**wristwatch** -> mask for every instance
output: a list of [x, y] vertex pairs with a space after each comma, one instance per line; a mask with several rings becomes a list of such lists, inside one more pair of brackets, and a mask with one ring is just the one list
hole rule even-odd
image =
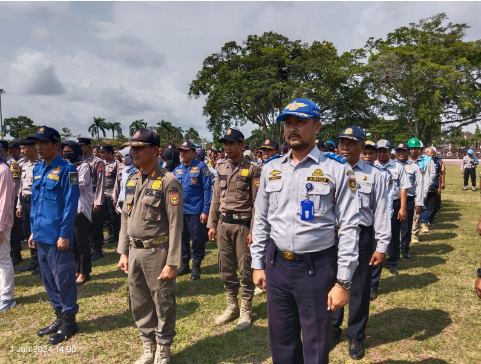
[[477, 273], [477, 275], [480, 279], [481, 277], [481, 268], [478, 268]]
[[336, 279], [336, 283], [340, 285], [343, 288], [349, 290], [351, 287], [351, 282], [349, 281], [342, 281], [338, 279]]

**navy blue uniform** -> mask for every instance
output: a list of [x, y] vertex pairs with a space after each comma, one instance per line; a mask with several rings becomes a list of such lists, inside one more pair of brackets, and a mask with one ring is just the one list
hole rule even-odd
[[[76, 217], [80, 192], [78, 183], [78, 172], [74, 166], [57, 156], [48, 166], [43, 162], [36, 165], [33, 172], [32, 197], [31, 215], [30, 217], [33, 240], [37, 245], [41, 277], [53, 308], [62, 308], [62, 313], [74, 314], [78, 312], [75, 266], [75, 262], [73, 254], [73, 230]], [[69, 240], [69, 248], [61, 251], [56, 247], [59, 237]]]
[[182, 236], [182, 259], [191, 259], [190, 240], [192, 240], [193, 255], [194, 259], [203, 260], [205, 253], [206, 224], [200, 223], [200, 216], [202, 213], [208, 215], [212, 196], [211, 179], [209, 169], [206, 163], [194, 159], [190, 166], [186, 166], [182, 163], [174, 170], [174, 174], [182, 185], [184, 202], [184, 226]]

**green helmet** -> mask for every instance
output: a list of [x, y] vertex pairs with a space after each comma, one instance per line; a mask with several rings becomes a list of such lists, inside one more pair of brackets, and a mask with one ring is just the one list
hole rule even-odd
[[419, 140], [415, 138], [413, 138], [408, 141], [408, 146], [411, 148], [420, 148], [421, 146], [421, 144]]

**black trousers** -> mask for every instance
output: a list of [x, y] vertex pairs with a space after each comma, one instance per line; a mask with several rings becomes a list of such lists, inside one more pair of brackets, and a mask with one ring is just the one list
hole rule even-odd
[[16, 215], [16, 207], [18, 198], [16, 196], [14, 203], [13, 211], [14, 215], [14, 219], [13, 224], [11, 231], [11, 236], [10, 240], [11, 248], [11, 254], [10, 252], [11, 257], [17, 257], [21, 258], [21, 254], [22, 248], [21, 244], [22, 234], [23, 225], [22, 218], [18, 218]]
[[103, 235], [104, 213], [104, 207], [103, 204], [99, 212], [95, 212], [92, 208], [92, 221], [90, 231], [91, 246], [92, 250], [100, 252], [102, 251], [103, 242], [104, 238]]
[[[30, 199], [22, 199], [22, 197], [20, 202], [21, 204], [22, 213], [21, 218], [25, 235], [27, 236], [27, 240], [30, 237], [31, 233], [30, 223], [31, 203]], [[36, 248], [30, 248], [31, 256], [33, 261], [38, 261], [38, 252]]]
[[104, 205], [108, 212], [109, 220], [108, 225], [107, 223], [108, 229], [108, 234], [114, 236], [115, 239], [118, 239], [120, 230], [120, 222], [121, 216], [116, 211], [114, 206], [113, 205], [113, 201], [112, 197], [108, 197], [106, 196], [105, 198]]
[[[372, 268], [369, 264], [373, 253], [374, 231], [372, 226], [367, 227], [361, 226], [359, 241], [359, 256], [358, 260], [359, 264], [354, 273], [352, 279], [352, 285], [350, 291], [350, 300], [348, 308], [349, 312], [348, 323], [348, 337], [357, 341], [361, 341], [366, 338], [365, 331], [369, 315]], [[333, 312], [332, 327], [332, 337], [340, 337], [342, 332], [341, 326], [344, 318], [344, 307]]]
[[468, 185], [468, 181], [470, 175], [471, 176], [471, 180], [473, 188], [474, 187], [476, 187], [476, 169], [471, 167], [472, 168], [465, 168], [464, 171], [464, 185], [466, 186]]
[[329, 353], [331, 337], [332, 317], [332, 311], [327, 310], [327, 296], [335, 283], [337, 271], [337, 249], [334, 245], [313, 259], [309, 254], [304, 254], [304, 261], [290, 261], [278, 254], [272, 241], [268, 247], [266, 259], [266, 275], [269, 337], [273, 364], [325, 364], [329, 362]]
[[91, 274], [91, 259], [88, 234], [91, 228], [91, 221], [82, 213], [78, 213], [74, 225], [74, 244], [73, 251], [76, 264], [76, 273], [87, 274]]
[[436, 215], [439, 205], [439, 195], [435, 192], [428, 192], [427, 200], [428, 212], [428, 220], [431, 224], [434, 220], [434, 216]]
[[400, 222], [397, 217], [400, 207], [400, 200], [393, 200], [393, 208], [394, 210], [391, 222], [392, 235], [390, 243], [388, 247], [388, 256], [386, 260], [386, 266], [395, 266], [399, 263], [400, 257], [400, 251], [399, 247], [401, 244], [401, 250], [404, 252], [409, 252], [414, 212], [414, 203], [415, 205], [414, 197], [408, 196], [406, 205], [407, 217], [404, 221]]

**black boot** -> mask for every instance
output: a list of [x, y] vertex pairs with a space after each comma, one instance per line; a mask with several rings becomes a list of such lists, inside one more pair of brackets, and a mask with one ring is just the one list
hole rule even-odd
[[42, 336], [55, 332], [59, 329], [62, 319], [61, 307], [55, 309], [56, 320], [50, 325], [49, 326], [42, 329], [37, 332], [38, 336], [42, 337]]
[[193, 259], [193, 263], [191, 276], [191, 280], [196, 280], [200, 279], [201, 274], [201, 270], [200, 268], [201, 264], [201, 260], [195, 259]]
[[38, 266], [38, 261], [34, 260], [30, 263], [30, 264], [24, 267], [19, 269], [19, 273], [25, 272], [37, 269], [39, 265]]
[[180, 268], [179, 269], [177, 273], [178, 276], [181, 276], [190, 273], [189, 261], [191, 261], [188, 259], [182, 259], [182, 263]]
[[72, 336], [78, 332], [78, 328], [77, 324], [75, 320], [75, 314], [71, 314], [63, 313], [62, 316], [62, 321], [59, 328], [55, 334], [49, 339], [49, 344], [55, 345], [64, 341]]

